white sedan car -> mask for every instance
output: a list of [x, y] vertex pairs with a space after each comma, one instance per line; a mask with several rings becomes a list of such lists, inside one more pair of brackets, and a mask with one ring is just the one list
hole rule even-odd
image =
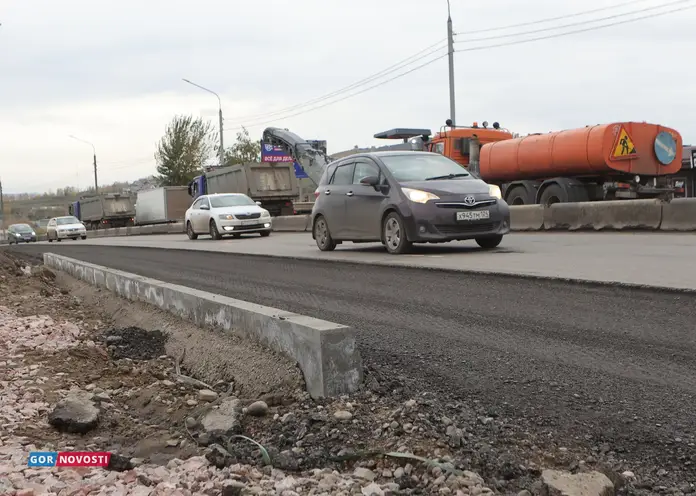
[[236, 238], [246, 233], [258, 233], [262, 236], [270, 236], [272, 228], [272, 220], [269, 212], [259, 206], [259, 202], [255, 202], [245, 194], [229, 193], [204, 195], [198, 197], [186, 212], [185, 217], [186, 231], [189, 239], [195, 240], [200, 234], [208, 234], [214, 239], [219, 240], [225, 235], [231, 235]]
[[46, 227], [47, 240], [51, 242], [55, 240], [58, 241], [69, 238], [75, 240], [78, 238], [85, 239], [87, 238], [86, 227], [80, 220], [73, 216], [63, 216], [50, 219]]

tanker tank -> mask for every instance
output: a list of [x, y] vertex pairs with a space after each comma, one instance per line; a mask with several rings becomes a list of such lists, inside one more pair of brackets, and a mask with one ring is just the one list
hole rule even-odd
[[652, 177], [673, 174], [680, 170], [682, 158], [682, 137], [676, 130], [659, 125], [641, 122], [617, 122], [545, 134], [538, 134], [486, 144], [480, 150], [480, 175], [483, 180], [496, 183], [526, 180], [538, 180], [559, 177], [624, 177], [628, 175], [635, 175]]

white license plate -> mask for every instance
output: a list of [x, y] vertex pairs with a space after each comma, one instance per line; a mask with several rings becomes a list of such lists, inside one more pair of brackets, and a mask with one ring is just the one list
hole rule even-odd
[[242, 221], [242, 225], [253, 225], [258, 223], [258, 220], [254, 219], [250, 220], [244, 220]]
[[456, 213], [456, 221], [473, 221], [489, 219], [490, 217], [490, 210], [479, 210], [477, 211], [465, 211]]

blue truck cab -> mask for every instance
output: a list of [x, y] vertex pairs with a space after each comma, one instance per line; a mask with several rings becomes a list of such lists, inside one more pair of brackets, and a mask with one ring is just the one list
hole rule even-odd
[[69, 212], [69, 215], [71, 215], [75, 217], [79, 220], [81, 220], [80, 203], [79, 201], [75, 201], [70, 204], [68, 208]]
[[188, 193], [194, 200], [200, 196], [207, 194], [207, 190], [206, 175], [201, 175], [195, 177], [188, 185]]

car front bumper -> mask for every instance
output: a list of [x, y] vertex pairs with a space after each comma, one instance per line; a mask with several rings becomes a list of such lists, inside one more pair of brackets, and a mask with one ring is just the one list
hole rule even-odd
[[61, 231], [56, 231], [56, 239], [76, 239], [80, 237], [86, 237], [86, 230], [80, 230], [70, 231], [65, 230]]
[[[410, 203], [408, 213], [404, 217], [408, 238], [414, 242], [442, 242], [471, 239], [489, 236], [504, 235], [510, 233], [510, 213], [509, 206], [503, 200], [498, 200], [496, 204], [469, 208], [446, 208], [438, 207], [436, 202], [432, 201], [425, 204]], [[480, 217], [469, 220], [457, 220], [457, 212], [471, 212], [471, 215]], [[483, 217], [486, 210], [488, 217]]]
[[9, 242], [14, 243], [18, 243], [27, 242], [25, 243], [32, 242], [36, 242], [38, 237], [34, 236], [27, 237], [21, 236], [23, 237], [17, 237], [11, 236], [9, 237], [8, 238]]
[[220, 234], [228, 234], [243, 233], [268, 231], [272, 230], [272, 222], [270, 217], [262, 218], [255, 219], [241, 220], [238, 219], [232, 220], [218, 220], [218, 226]]

